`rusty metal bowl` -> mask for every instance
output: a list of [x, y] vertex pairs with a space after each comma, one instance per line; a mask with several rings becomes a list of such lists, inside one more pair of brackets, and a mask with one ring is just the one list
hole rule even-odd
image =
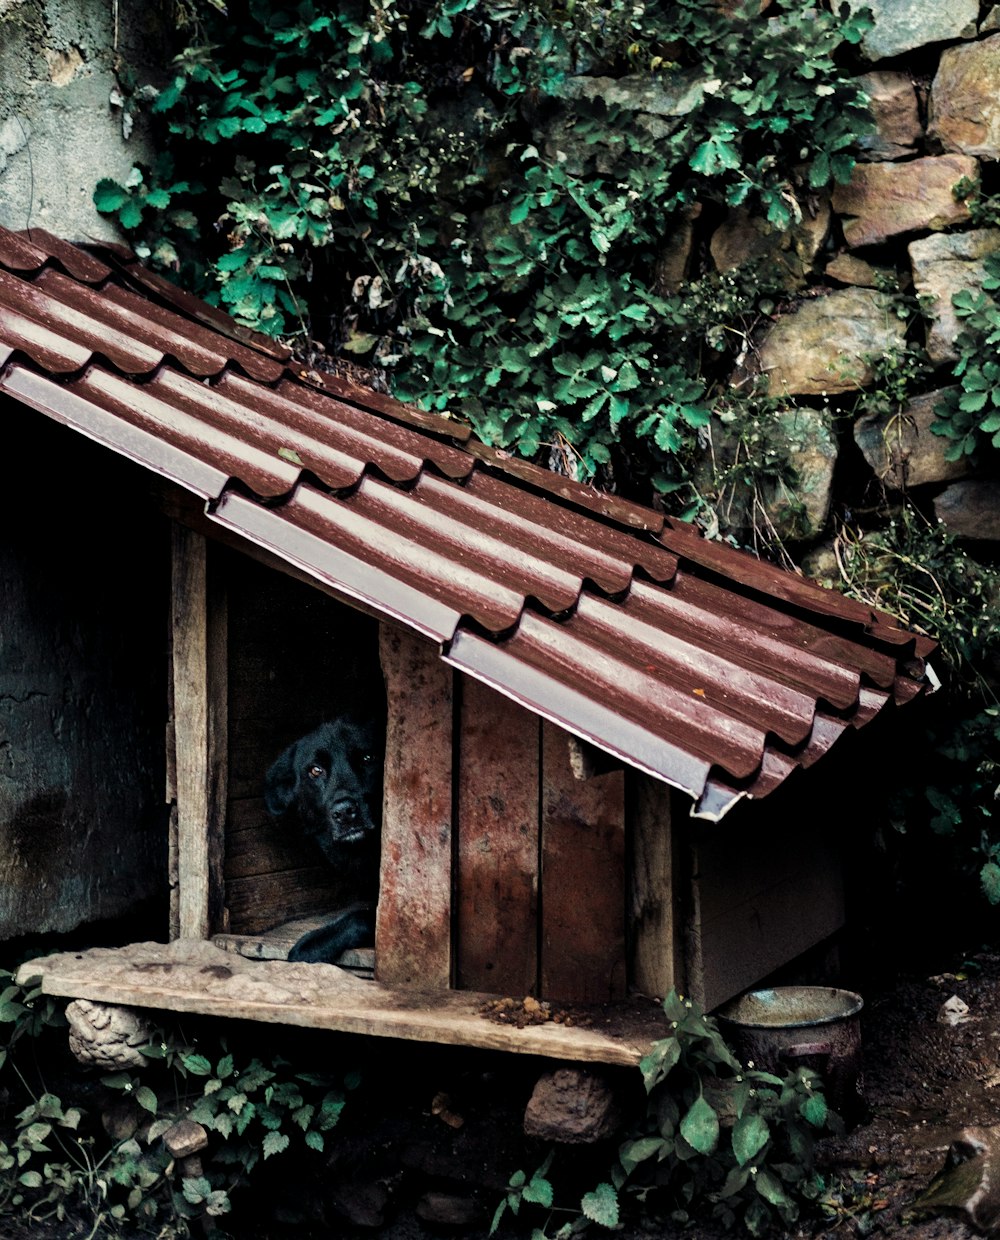
[[724, 1035], [742, 1062], [777, 1074], [797, 1066], [810, 1066], [822, 1074], [829, 1104], [847, 1120], [856, 1120], [863, 1109], [863, 1090], [860, 1021], [863, 999], [852, 991], [820, 986], [786, 986], [749, 992], [727, 1003], [715, 1014]]

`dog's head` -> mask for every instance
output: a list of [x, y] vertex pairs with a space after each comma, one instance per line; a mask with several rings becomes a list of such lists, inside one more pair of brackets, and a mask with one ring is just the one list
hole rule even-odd
[[381, 817], [384, 724], [370, 718], [344, 715], [324, 724], [288, 747], [268, 770], [265, 781], [265, 805], [272, 817], [293, 816], [308, 836], [314, 838], [329, 860], [337, 861], [340, 847], [377, 840]]

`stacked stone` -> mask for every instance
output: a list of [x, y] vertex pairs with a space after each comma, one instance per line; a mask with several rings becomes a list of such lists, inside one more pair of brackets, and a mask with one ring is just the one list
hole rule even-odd
[[[1000, 484], [972, 477], [967, 462], [948, 462], [943, 454], [950, 441], [929, 432], [962, 327], [951, 304], [954, 292], [981, 287], [985, 257], [1000, 250], [1000, 228], [972, 228], [968, 204], [955, 196], [958, 183], [978, 180], [982, 163], [1000, 157], [1000, 4], [983, 14], [977, 0], [863, 0], [876, 21], [860, 48], [872, 68], [859, 79], [871, 101], [876, 131], [861, 141], [860, 157], [849, 183], [833, 190], [829, 231], [815, 226], [827, 210], [796, 231], [798, 248], [806, 235], [813, 294], [763, 327], [736, 382], [766, 373], [769, 393], [788, 396], [790, 401], [859, 391], [872, 381], [874, 359], [903, 345], [905, 330], [880, 286], [878, 266], [910, 270], [914, 289], [925, 305], [927, 354], [935, 372], [924, 392], [899, 413], [864, 416], [854, 425], [854, 438], [871, 469], [890, 491], [921, 489], [951, 532], [971, 539], [1000, 540]], [[798, 434], [788, 442], [802, 485], [798, 532], [815, 539], [824, 531], [835, 496], [836, 439], [829, 411], [797, 408]], [[733, 266], [743, 254], [759, 252], [759, 223], [734, 214], [711, 244], [718, 265]]]

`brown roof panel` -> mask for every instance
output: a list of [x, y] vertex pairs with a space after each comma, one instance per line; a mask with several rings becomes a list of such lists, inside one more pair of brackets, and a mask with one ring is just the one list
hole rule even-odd
[[33, 283], [52, 297], [117, 333], [143, 340], [154, 354], [155, 364], [145, 374], [167, 361], [175, 362], [188, 373], [201, 377], [216, 377], [231, 363], [262, 382], [273, 383], [284, 374], [284, 366], [279, 362], [235, 342], [225, 342], [226, 348], [220, 349], [220, 335], [198, 324], [192, 324], [173, 311], [153, 303], [118, 285], [111, 284], [99, 291], [77, 283], [59, 272], [48, 269]]
[[269, 500], [290, 493], [299, 481], [301, 467], [258, 445], [250, 434], [244, 439], [215, 424], [207, 417], [190, 413], [173, 397], [178, 374], [144, 384], [137, 384], [98, 367], [90, 367], [82, 377], [63, 384], [63, 391], [97, 406], [123, 423], [146, 430], [152, 436], [179, 449], [191, 458], [211, 465], [230, 478], [237, 478], [259, 497]]
[[[368, 412], [332, 399], [324, 393], [286, 379], [276, 387], [275, 405], [282, 404], [287, 418], [311, 416], [310, 425], [317, 436], [342, 438], [356, 446], [356, 450], [390, 480], [398, 482], [412, 482], [426, 464], [432, 465], [448, 478], [467, 479], [475, 465], [465, 451], [414, 429], [407, 423], [400, 425]], [[258, 395], [247, 399], [268, 400], [267, 394], [258, 390]]]
[[61, 267], [76, 279], [88, 283], [99, 284], [112, 274], [107, 266], [78, 247], [62, 240], [42, 229], [34, 228], [23, 233], [17, 234], [0, 229], [0, 266], [10, 270], [28, 273], [37, 272], [53, 263]]
[[207, 519], [266, 549], [339, 594], [438, 641], [446, 661], [622, 759], [692, 794], [700, 814], [717, 818], [742, 796], [762, 796], [819, 758], [847, 728], [861, 727], [892, 702], [903, 703], [927, 687], [923, 661], [934, 645], [883, 614], [702, 536], [691, 527], [479, 444], [462, 422], [414, 410], [338, 375], [321, 374], [291, 359], [286, 350], [143, 270], [119, 247], [101, 247], [106, 263], [37, 231], [29, 237], [0, 231], [0, 390], [205, 498]]
[[[461, 611], [369, 561], [364, 554], [329, 541], [327, 530], [312, 531], [307, 522], [288, 519], [295, 508], [285, 504], [281, 510], [263, 507], [254, 501], [232, 492], [226, 492], [212, 514], [213, 521], [293, 565], [344, 595], [407, 625], [443, 646], [450, 641], [461, 619]], [[301, 502], [308, 488], [302, 488], [295, 501]]]
[[99, 405], [72, 392], [65, 387], [18, 365], [0, 371], [0, 392], [140, 464], [207, 500], [221, 493], [229, 481], [228, 474], [213, 464], [203, 461], [176, 447], [156, 433], [125, 421]]

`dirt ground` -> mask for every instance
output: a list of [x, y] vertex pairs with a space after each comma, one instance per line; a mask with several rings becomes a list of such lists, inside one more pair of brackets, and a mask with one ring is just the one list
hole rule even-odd
[[[822, 1151], [827, 1169], [850, 1174], [855, 1192], [844, 1196], [843, 1216], [813, 1235], [840, 1239], [857, 1235], [904, 1237], [908, 1240], [965, 1240], [979, 1234], [957, 1215], [919, 1218], [912, 1207], [943, 1164], [948, 1147], [963, 1127], [1000, 1125], [1000, 955], [978, 954], [951, 973], [904, 979], [869, 1003], [862, 1020], [866, 1096], [870, 1112], [868, 1120], [847, 1136], [832, 1142]], [[953, 1027], [937, 1019], [944, 1003], [954, 994], [969, 1006], [968, 1020]]]

